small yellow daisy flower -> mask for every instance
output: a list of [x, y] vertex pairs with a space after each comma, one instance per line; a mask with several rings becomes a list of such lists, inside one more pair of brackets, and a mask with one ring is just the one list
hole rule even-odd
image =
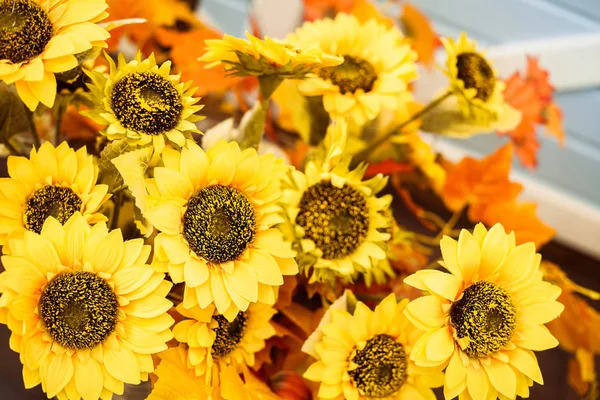
[[195, 89], [190, 87], [192, 82], [180, 82], [180, 75], [170, 75], [171, 62], [167, 61], [159, 67], [153, 54], [143, 61], [139, 52], [135, 59], [127, 63], [121, 53], [116, 66], [110, 57], [106, 57], [110, 65], [110, 76], [94, 71], [86, 72], [93, 82], [88, 85], [90, 92], [88, 97], [95, 104], [94, 108], [81, 112], [99, 124], [108, 126], [100, 132], [110, 140], [126, 139], [131, 146], [142, 146], [152, 143], [156, 154], [161, 153], [165, 146], [165, 140], [180, 148], [191, 138], [191, 132], [200, 132], [194, 123], [204, 118], [194, 114], [202, 109], [203, 105], [195, 105], [200, 99], [193, 96]]
[[48, 218], [39, 234], [27, 230], [21, 238], [10, 238], [4, 247], [2, 263], [6, 270], [0, 274], [0, 319], [12, 332], [10, 342], [11, 349], [21, 354], [25, 387], [30, 388], [40, 384], [49, 398], [94, 400], [111, 399], [113, 393], [123, 394], [124, 383], [138, 384], [154, 370], [152, 354], [167, 350], [166, 342], [172, 338], [170, 327], [174, 320], [166, 313], [173, 305], [165, 297], [173, 285], [146, 263], [151, 251], [150, 246], [144, 246], [142, 238], [124, 242], [120, 229], [109, 232], [104, 222], [90, 227], [84, 217], [76, 213], [63, 225], [55, 218]]
[[542, 274], [539, 268], [541, 258], [532, 242], [516, 246], [514, 231], [507, 235], [500, 224], [496, 224], [488, 231], [479, 223], [472, 234], [465, 230], [461, 231], [458, 242], [445, 235], [440, 244], [443, 258], [441, 263], [450, 273], [434, 270], [422, 270], [406, 278], [404, 282], [429, 294], [410, 302], [404, 313], [418, 327], [426, 331], [413, 347], [411, 358], [417, 365], [426, 366], [448, 365], [445, 376], [444, 392], [447, 400], [458, 396], [475, 400], [496, 399], [514, 399], [518, 396], [529, 397], [529, 387], [535, 382], [544, 384], [534, 351], [546, 350], [557, 346], [558, 342], [544, 325], [557, 317], [565, 307], [556, 300], [561, 292], [560, 288], [542, 280]]
[[77, 67], [78, 63], [76, 55], [90, 49], [94, 46], [106, 47], [105, 40], [110, 37], [107, 31], [96, 24], [108, 15], [105, 11], [107, 7], [106, 0], [89, 0], [84, 2], [76, 0], [0, 0], [0, 80], [9, 84], [15, 83], [18, 94], [30, 110], [34, 111], [40, 102], [49, 107], [53, 106], [57, 91], [57, 82], [54, 74], [64, 72]]
[[397, 28], [391, 28], [374, 19], [361, 23], [355, 16], [341, 13], [334, 19], [325, 19], [306, 23], [286, 38], [288, 42], [298, 47], [318, 45], [322, 51], [340, 56], [344, 61], [341, 65], [320, 70], [315, 77], [307, 79], [299, 84], [299, 91], [306, 96], [323, 96], [323, 104], [326, 111], [333, 117], [348, 117], [358, 125], [374, 119], [385, 108], [394, 110], [403, 106], [407, 100], [405, 96], [409, 95], [408, 84], [417, 78], [416, 63], [417, 55]]
[[446, 68], [445, 73], [450, 80], [450, 91], [456, 95], [460, 110], [464, 115], [477, 121], [488, 122], [495, 121], [502, 117], [503, 112], [508, 106], [504, 100], [503, 93], [505, 86], [504, 82], [498, 78], [495, 70], [483, 52], [477, 50], [477, 43], [467, 38], [466, 33], [463, 32], [456, 42], [451, 38], [441, 38], [447, 54]]
[[173, 330], [175, 338], [181, 343], [187, 344], [189, 348], [187, 362], [188, 368], [194, 369], [196, 375], [204, 379], [210, 393], [217, 384], [220, 371], [226, 367], [232, 365], [241, 373], [244, 366], [252, 367], [255, 362], [255, 354], [265, 347], [265, 340], [275, 335], [275, 330], [269, 321], [277, 311], [271, 306], [259, 303], [252, 303], [246, 311], [240, 311], [233, 321], [229, 321], [222, 315], [217, 314], [213, 305], [203, 309], [197, 307], [187, 310], [180, 304], [176, 309], [180, 314], [188, 318], [176, 324]]
[[299, 266], [310, 279], [310, 282], [334, 282], [337, 276], [348, 282], [358, 273], [364, 273], [386, 257], [385, 242], [391, 236], [385, 231], [391, 224], [391, 220], [386, 211], [391, 202], [391, 196], [376, 197], [376, 194], [383, 189], [387, 181], [381, 174], [367, 181], [361, 181], [367, 166], [363, 164], [353, 171], [349, 170], [350, 158], [344, 158], [330, 170], [311, 161], [307, 165], [304, 173], [295, 170], [290, 173], [285, 181], [283, 200], [297, 249]]
[[76, 212], [80, 212], [90, 224], [107, 220], [105, 216], [98, 212], [99, 207], [109, 198], [107, 185], [97, 185], [98, 167], [92, 155], [88, 155], [85, 147], [74, 152], [65, 141], [55, 148], [50, 142], [45, 142], [39, 150], [33, 149], [29, 158], [16, 156], [8, 157], [8, 178], [0, 178], [0, 245], [4, 244], [9, 234], [26, 229], [39, 234], [46, 219], [51, 215], [63, 224]]
[[183, 304], [188, 309], [198, 304], [203, 309], [214, 303], [219, 313], [233, 321], [239, 311], [246, 311], [250, 303], [259, 302], [273, 305], [279, 287], [283, 282], [283, 275], [295, 275], [298, 270], [294, 259], [295, 253], [275, 225], [283, 221], [280, 208], [277, 204], [281, 196], [280, 179], [289, 168], [271, 154], [259, 156], [253, 148], [241, 151], [237, 143], [222, 140], [205, 152], [198, 145], [191, 143], [180, 152], [166, 148], [162, 157], [165, 166], [154, 168], [154, 179], [148, 180], [145, 216], [160, 232], [155, 240], [154, 264], [161, 272], [168, 272], [175, 283], [186, 282]]
[[318, 361], [311, 365], [305, 373], [303, 377], [316, 382], [321, 382], [318, 393], [319, 399], [345, 400], [367, 400], [376, 398], [390, 400], [436, 399], [431, 388], [442, 385], [443, 379], [441, 368], [418, 367], [409, 359], [415, 342], [423, 332], [415, 328], [402, 313], [408, 303], [407, 299], [397, 303], [393, 294], [386, 297], [372, 312], [363, 302], [358, 302], [353, 314], [341, 309], [331, 311], [331, 321], [322, 326], [323, 337], [314, 345]]
[[275, 40], [268, 37], [262, 40], [246, 32], [247, 40], [241, 39], [225, 34], [223, 39], [214, 39], [206, 40], [207, 52], [198, 60], [210, 63], [205, 67], [209, 68], [219, 65], [223, 65], [226, 71], [232, 75], [246, 76], [278, 75], [282, 78], [291, 78], [302, 79], [309, 73], [319, 68], [339, 65], [343, 60], [339, 57], [328, 55], [312, 45], [296, 48], [285, 42]]

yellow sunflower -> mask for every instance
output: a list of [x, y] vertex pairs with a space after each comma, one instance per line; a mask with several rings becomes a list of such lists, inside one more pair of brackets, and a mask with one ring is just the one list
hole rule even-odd
[[45, 219], [52, 215], [63, 225], [74, 212], [81, 212], [90, 225], [99, 221], [105, 221], [106, 217], [96, 210], [109, 198], [107, 185], [96, 185], [98, 169], [92, 155], [87, 154], [85, 147], [74, 152], [65, 141], [56, 148], [46, 141], [39, 150], [33, 149], [29, 158], [14, 156], [8, 157], [8, 170], [9, 178], [0, 178], [0, 245], [5, 244], [8, 234], [26, 229], [40, 234]]
[[100, 132], [110, 140], [125, 139], [133, 146], [142, 146], [152, 143], [158, 155], [165, 146], [165, 137], [171, 144], [182, 147], [191, 136], [191, 132], [200, 132], [194, 123], [204, 118], [195, 114], [204, 106], [196, 104], [200, 99], [193, 96], [196, 88], [190, 88], [192, 82], [180, 82], [180, 75], [170, 75], [171, 62], [167, 61], [159, 67], [153, 54], [143, 61], [139, 52], [135, 59], [127, 63], [120, 53], [117, 66], [110, 57], [106, 57], [110, 65], [110, 73], [108, 77], [102, 73], [94, 71], [86, 72], [93, 82], [88, 85], [90, 91], [88, 98], [95, 104], [94, 108], [81, 112], [99, 124], [108, 126]]
[[252, 303], [246, 311], [240, 311], [233, 321], [229, 321], [222, 315], [217, 314], [213, 305], [202, 310], [197, 306], [187, 311], [181, 304], [176, 308], [180, 314], [188, 318], [176, 324], [173, 330], [174, 336], [179, 342], [187, 344], [189, 348], [187, 362], [188, 368], [194, 369], [196, 376], [203, 377], [209, 392], [219, 385], [219, 372], [231, 364], [241, 373], [244, 366], [252, 367], [255, 362], [255, 353], [259, 351], [265, 347], [265, 340], [276, 334], [275, 330], [270, 321], [276, 311], [272, 306], [259, 303]]
[[282, 78], [292, 78], [301, 79], [314, 70], [323, 67], [329, 67], [341, 64], [343, 60], [339, 57], [333, 56], [325, 53], [312, 44], [297, 48], [285, 42], [275, 40], [268, 37], [262, 40], [246, 32], [247, 40], [238, 38], [225, 34], [223, 39], [214, 39], [206, 40], [207, 52], [198, 60], [210, 63], [205, 67], [210, 68], [221, 64], [230, 75], [246, 76], [278, 75]]
[[198, 145], [191, 143], [180, 152], [166, 148], [163, 157], [164, 167], [154, 168], [154, 178], [147, 181], [146, 217], [160, 232], [155, 240], [154, 264], [161, 272], [168, 272], [175, 283], [185, 282], [184, 307], [190, 308], [196, 305], [206, 309], [213, 302], [219, 312], [232, 321], [240, 311], [245, 311], [251, 302], [274, 303], [278, 287], [283, 284], [283, 275], [295, 275], [298, 270], [294, 259], [295, 253], [275, 225], [283, 221], [278, 204], [281, 195], [280, 178], [289, 168], [271, 154], [259, 156], [253, 148], [241, 151], [237, 143], [222, 140], [205, 152]]
[[387, 180], [380, 174], [369, 180], [361, 181], [366, 169], [366, 165], [360, 165], [356, 170], [349, 171], [350, 158], [344, 158], [330, 170], [311, 161], [306, 166], [304, 173], [296, 170], [290, 172], [285, 181], [282, 200], [285, 207], [298, 253], [297, 259], [300, 267], [312, 282], [335, 282], [336, 276], [349, 283], [357, 273], [364, 273], [386, 257], [385, 242], [391, 235], [385, 231], [391, 224], [390, 216], [386, 212], [391, 202], [391, 195], [379, 197], [375, 195], [385, 187]]
[[436, 399], [431, 387], [442, 386], [443, 376], [440, 368], [419, 367], [409, 359], [416, 341], [423, 332], [414, 327], [403, 314], [408, 299], [397, 303], [393, 294], [386, 297], [372, 312], [365, 304], [358, 302], [353, 315], [344, 310], [332, 310], [331, 321], [322, 326], [323, 337], [314, 345], [318, 361], [311, 365], [303, 376], [312, 381], [321, 382], [318, 394], [320, 399], [345, 400], [367, 400], [375, 398], [389, 400]]
[[504, 82], [498, 78], [495, 70], [483, 52], [477, 50], [477, 43], [467, 38], [466, 33], [463, 32], [456, 42], [451, 38], [441, 38], [447, 54], [446, 68], [445, 73], [450, 80], [450, 91], [456, 95], [460, 111], [467, 117], [482, 122], [492, 122], [497, 120], [512, 108], [504, 100], [503, 93], [505, 86]]
[[175, 348], [171, 348], [160, 354], [160, 363], [156, 369], [155, 374], [158, 379], [154, 385], [152, 391], [147, 400], [195, 400], [209, 398], [213, 400], [281, 400], [281, 398], [272, 393], [268, 386], [252, 374], [248, 369], [244, 368], [243, 379], [233, 366], [224, 368], [220, 373], [219, 380], [225, 383], [219, 387], [214, 387], [210, 393], [210, 397], [207, 396], [207, 387], [203, 379], [198, 379], [193, 370], [188, 367], [189, 351], [184, 344]]
[[479, 223], [472, 234], [465, 230], [461, 231], [458, 241], [445, 236], [440, 243], [443, 257], [442, 264], [450, 273], [434, 270], [422, 270], [406, 278], [404, 282], [430, 294], [412, 301], [406, 308], [405, 315], [418, 327], [426, 331], [413, 348], [411, 359], [418, 365], [427, 366], [448, 365], [445, 376], [444, 394], [447, 400], [456, 397], [478, 400], [493, 399], [515, 399], [517, 395], [526, 398], [533, 381], [544, 384], [534, 351], [545, 350], [557, 346], [558, 342], [544, 325], [558, 316], [565, 307], [556, 300], [561, 292], [560, 288], [542, 280], [542, 274], [539, 270], [541, 256], [535, 252], [535, 245], [529, 242], [516, 247], [514, 231], [507, 235], [500, 224], [496, 224], [488, 231]]
[[8, 84], [15, 83], [19, 96], [32, 112], [40, 102], [49, 107], [53, 106], [57, 90], [55, 74], [67, 71], [77, 67], [78, 63], [75, 55], [86, 51], [95, 46], [106, 47], [105, 40], [110, 36], [106, 30], [95, 24], [109, 15], [105, 12], [107, 5], [106, 0], [28, 0], [0, 0], [0, 79]]
[[49, 398], [94, 400], [111, 399], [113, 393], [123, 394], [124, 383], [138, 384], [154, 370], [152, 354], [167, 350], [166, 342], [172, 338], [170, 327], [174, 320], [166, 313], [172, 305], [165, 297], [173, 285], [146, 263], [150, 253], [150, 246], [144, 246], [142, 238], [124, 242], [120, 229], [109, 232], [104, 222], [90, 227], [84, 217], [76, 213], [63, 225], [55, 218], [48, 218], [44, 224], [40, 234], [26, 231], [22, 238], [10, 238], [5, 247], [2, 263], [6, 271], [0, 274], [0, 322], [7, 324], [12, 333], [10, 341], [11, 349], [20, 353], [25, 387], [30, 388], [40, 384]]
[[416, 63], [417, 56], [410, 45], [396, 28], [391, 28], [374, 19], [361, 23], [354, 15], [338, 14], [335, 19], [325, 19], [306, 23], [287, 37], [287, 42], [299, 47], [318, 44], [322, 51], [343, 57], [344, 62], [339, 66], [321, 69], [315, 76], [300, 83], [298, 88], [304, 96], [323, 96], [323, 107], [333, 117], [348, 117], [358, 125], [362, 125], [378, 116], [382, 109], [397, 109], [402, 107], [406, 101], [405, 97], [409, 96], [408, 83], [417, 78]]

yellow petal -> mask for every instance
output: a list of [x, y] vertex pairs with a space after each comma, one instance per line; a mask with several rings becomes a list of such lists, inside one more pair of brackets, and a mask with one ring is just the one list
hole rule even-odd
[[231, 299], [229, 296], [224, 284], [223, 278], [219, 272], [215, 272], [211, 274], [210, 282], [213, 300], [217, 309], [219, 313], [224, 313], [229, 307], [231, 303]]
[[434, 293], [451, 301], [455, 300], [462, 285], [462, 281], [453, 275], [439, 271], [432, 270], [425, 274], [420, 275], [421, 280], [430, 292]]
[[559, 342], [545, 326], [537, 325], [533, 325], [521, 330], [517, 334], [518, 338], [513, 338], [513, 342], [517, 345], [526, 349], [537, 351], [541, 351], [553, 348], [558, 346]]
[[536, 358], [533, 352], [529, 350], [525, 350], [520, 348], [517, 348], [507, 353], [510, 359], [510, 364], [528, 377], [532, 379], [539, 384], [543, 384], [543, 380], [541, 372]]
[[490, 389], [490, 383], [486, 374], [481, 366], [476, 369], [470, 365], [467, 369], [467, 388], [470, 395], [473, 399], [479, 399], [483, 400], [487, 398], [488, 393]]
[[418, 327], [425, 330], [430, 330], [444, 325], [445, 317], [440, 300], [433, 296], [423, 296], [412, 301], [406, 306], [405, 315]]
[[256, 276], [256, 278], [260, 283], [268, 285], [279, 286], [283, 284], [283, 277], [279, 266], [275, 259], [269, 254], [264, 251], [258, 250], [251, 251], [251, 260], [250, 264]]
[[209, 167], [207, 177], [209, 183], [217, 183], [225, 185], [229, 185], [234, 177], [235, 171], [235, 161], [230, 158], [231, 156], [229, 152], [225, 152], [216, 154]]
[[61, 354], [53, 354], [41, 365], [40, 372], [42, 380], [45, 385], [46, 393], [50, 399], [55, 396], [62, 390], [72, 378], [74, 370], [72, 358], [65, 353]]
[[184, 265], [184, 279], [187, 285], [191, 287], [195, 287], [199, 286], [208, 280], [210, 273], [208, 267], [205, 262], [199, 260], [190, 255]]
[[140, 376], [138, 364], [135, 356], [133, 352], [125, 347], [122, 347], [118, 350], [105, 349], [104, 354], [104, 366], [112, 377], [123, 382], [133, 384], [140, 384]]
[[119, 265], [123, 256], [124, 251], [123, 242], [123, 238], [120, 228], [112, 231], [104, 238], [100, 242], [89, 259], [93, 266], [96, 272], [100, 272], [113, 273]]
[[564, 309], [564, 305], [555, 301], [549, 300], [537, 300], [524, 304], [522, 302], [517, 311], [517, 320], [520, 325], [525, 327], [533, 325], [540, 325], [551, 321], [559, 316]]
[[159, 168], [154, 169], [154, 177], [157, 185], [163, 196], [170, 197], [178, 197], [186, 200], [191, 194], [193, 190], [192, 186], [189, 180], [185, 178], [182, 173], [166, 168]]
[[454, 341], [449, 329], [447, 328], [443, 328], [438, 330], [430, 336], [426, 346], [426, 353], [428, 360], [444, 362], [452, 355], [455, 350]]
[[42, 103], [48, 107], [53, 107], [57, 91], [57, 85], [55, 76], [52, 72], [45, 71], [43, 80], [37, 81], [31, 81], [27, 83], [31, 91], [38, 100]]
[[318, 382], [322, 381], [322, 376], [325, 365], [322, 361], [317, 361], [309, 366], [309, 367], [303, 375], [303, 377], [309, 380], [313, 381]]
[[168, 203], [163, 203], [145, 210], [144, 214], [150, 221], [155, 228], [169, 235], [177, 235], [181, 232], [180, 230], [183, 214], [181, 208], [174, 204]]
[[508, 241], [504, 229], [501, 224], [495, 224], [486, 235], [483, 241], [481, 249], [481, 255], [480, 278], [483, 279], [494, 274], [502, 265], [508, 253]]
[[29, 109], [31, 112], [35, 111], [39, 103], [39, 99], [32, 90], [29, 85], [26, 81], [19, 80], [15, 82], [15, 86], [18, 94], [21, 99]]
[[444, 236], [440, 242], [440, 246], [444, 262], [444, 266], [447, 270], [458, 278], [462, 279], [462, 274], [460, 269], [458, 265], [458, 244], [455, 240], [448, 236]]
[[124, 268], [115, 272], [111, 279], [115, 285], [115, 294], [122, 295], [130, 293], [139, 288], [146, 283], [155, 272], [150, 266], [131, 266], [133, 267]]
[[512, 369], [509, 365], [495, 359], [491, 359], [489, 365], [486, 363], [482, 363], [483, 366], [491, 383], [495, 388], [499, 392], [505, 396], [512, 399], [516, 397], [516, 376]]
[[75, 384], [80, 394], [83, 398], [83, 400], [96, 400], [99, 398], [102, 391], [104, 382], [102, 369], [95, 359], [89, 358], [86, 363], [78, 362], [75, 369]]
[[452, 356], [445, 372], [445, 386], [452, 388], [458, 385], [466, 379], [467, 368], [464, 366], [460, 357], [460, 354], [457, 350]]
[[25, 184], [29, 190], [33, 191], [35, 185], [41, 181], [41, 179], [30, 160], [26, 159], [25, 157], [9, 156], [7, 162], [8, 172], [11, 177], [17, 179]]
[[536, 251], [534, 243], [528, 242], [515, 247], [509, 254], [507, 258], [499, 272], [500, 274], [500, 279], [502, 282], [511, 283], [519, 280], [525, 275], [531, 274], [530, 273], [529, 269], [534, 268]]
[[180, 167], [181, 171], [187, 178], [195, 189], [206, 184], [206, 178], [209, 162], [209, 160], [206, 154], [199, 146], [191, 144], [182, 149], [181, 156]]
[[458, 262], [464, 282], [469, 282], [472, 280], [480, 265], [481, 252], [476, 240], [473, 237], [466, 229], [461, 230], [459, 237], [457, 252]]
[[[224, 274], [225, 279], [234, 289], [242, 297], [251, 302], [256, 302], [258, 297], [258, 284], [257, 277], [252, 268], [241, 262], [236, 262], [235, 266], [232, 274]], [[283, 277], [282, 282], [283, 284]]]

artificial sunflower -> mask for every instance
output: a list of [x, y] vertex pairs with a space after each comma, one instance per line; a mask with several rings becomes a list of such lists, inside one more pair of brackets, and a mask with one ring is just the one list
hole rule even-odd
[[541, 257], [531, 242], [516, 246], [514, 231], [507, 235], [500, 224], [496, 224], [488, 231], [479, 223], [472, 234], [462, 229], [458, 241], [445, 236], [440, 243], [443, 259], [441, 263], [450, 273], [434, 270], [419, 271], [405, 279], [405, 283], [431, 294], [412, 301], [406, 308], [405, 315], [418, 327], [426, 331], [413, 347], [411, 358], [417, 365], [427, 366], [448, 365], [445, 376], [444, 392], [447, 400], [458, 396], [475, 400], [496, 399], [515, 399], [517, 395], [526, 398], [533, 381], [544, 384], [534, 351], [545, 350], [557, 346], [558, 342], [544, 325], [557, 317], [563, 310], [563, 305], [556, 301], [561, 292], [560, 288], [542, 280], [542, 274], [539, 268]]
[[187, 318], [176, 324], [173, 330], [175, 339], [188, 345], [187, 367], [193, 369], [196, 375], [204, 379], [210, 393], [218, 385], [220, 371], [232, 364], [241, 373], [244, 366], [252, 367], [255, 362], [255, 353], [259, 351], [265, 347], [265, 340], [275, 335], [275, 330], [270, 321], [276, 311], [272, 306], [259, 303], [252, 303], [246, 311], [240, 311], [233, 321], [229, 321], [222, 315], [217, 314], [213, 305], [202, 310], [197, 306], [187, 311], [181, 304], [176, 308], [180, 314]]
[[318, 361], [311, 365], [303, 376], [312, 381], [321, 382], [318, 393], [319, 399], [348, 400], [367, 400], [375, 398], [393, 400], [436, 399], [431, 388], [442, 385], [443, 379], [441, 368], [418, 367], [409, 359], [415, 342], [423, 332], [414, 327], [403, 314], [408, 301], [407, 299], [397, 303], [393, 294], [386, 297], [372, 312], [363, 302], [358, 302], [354, 314], [342, 309], [331, 311], [331, 321], [322, 326], [323, 337], [314, 345]]
[[158, 381], [153, 385], [153, 389], [147, 400], [193, 400], [209, 398], [215, 400], [281, 400], [281, 398], [272, 393], [268, 386], [252, 374], [248, 369], [244, 367], [243, 376], [238, 373], [233, 365], [220, 370], [219, 380], [226, 383], [219, 387], [215, 386], [210, 393], [210, 397], [206, 394], [207, 387], [203, 379], [198, 379], [193, 369], [188, 368], [189, 350], [184, 344], [159, 354], [161, 360], [155, 372]]
[[15, 83], [18, 94], [30, 110], [34, 111], [40, 102], [49, 107], [53, 106], [57, 90], [57, 82], [54, 74], [68, 71], [78, 66], [77, 54], [85, 52], [95, 46], [106, 47], [105, 40], [110, 36], [106, 30], [95, 24], [109, 15], [104, 11], [107, 7], [106, 0], [90, 0], [85, 2], [85, 7], [80, 0], [0, 0], [0, 80], [9, 83]]
[[180, 75], [170, 75], [171, 61], [166, 61], [159, 68], [153, 54], [143, 61], [139, 52], [135, 59], [127, 63], [121, 53], [116, 64], [110, 57], [106, 57], [110, 65], [110, 73], [108, 77], [102, 73], [94, 71], [86, 72], [92, 81], [88, 86], [90, 90], [88, 97], [95, 105], [92, 109], [81, 112], [99, 124], [107, 127], [100, 132], [110, 140], [126, 139], [131, 146], [142, 146], [152, 143], [156, 154], [160, 154], [165, 146], [165, 139], [179, 148], [185, 145], [187, 139], [191, 139], [191, 132], [200, 132], [194, 123], [204, 118], [195, 114], [204, 106], [196, 104], [200, 99], [193, 96], [195, 89], [190, 87], [192, 82], [180, 82]]
[[299, 91], [306, 96], [322, 96], [324, 109], [333, 117], [348, 117], [358, 125], [374, 119], [385, 108], [394, 110], [404, 106], [410, 97], [407, 84], [417, 78], [416, 61], [417, 56], [410, 45], [396, 28], [391, 28], [374, 19], [361, 23], [354, 15], [338, 14], [335, 19], [325, 19], [306, 23], [287, 37], [287, 42], [299, 47], [312, 45], [316, 42], [322, 51], [343, 57], [344, 62], [340, 65], [319, 70], [315, 76], [299, 83]]
[[109, 198], [107, 185], [97, 185], [98, 168], [92, 155], [88, 155], [85, 147], [74, 152], [65, 141], [55, 148], [49, 142], [45, 142], [38, 150], [33, 149], [29, 158], [17, 156], [10, 156], [7, 163], [9, 178], [0, 178], [0, 245], [4, 245], [10, 232], [26, 230], [40, 233], [45, 220], [51, 215], [63, 224], [76, 212], [80, 212], [90, 224], [106, 220], [105, 216], [98, 212], [99, 207]]
[[167, 350], [166, 342], [172, 338], [170, 327], [174, 320], [166, 313], [173, 304], [164, 297], [173, 285], [146, 263], [151, 250], [140, 238], [124, 242], [120, 230], [109, 231], [103, 221], [91, 227], [81, 214], [76, 213], [63, 225], [52, 217], [46, 220], [40, 234], [26, 231], [22, 237], [11, 237], [5, 245], [2, 263], [6, 271], [0, 274], [0, 322], [7, 324], [12, 333], [10, 341], [11, 349], [20, 353], [25, 387], [30, 388], [40, 384], [49, 398], [95, 400], [112, 398], [113, 393], [123, 394], [124, 383], [138, 384], [154, 370], [152, 354]]
[[207, 51], [199, 60], [209, 63], [206, 68], [222, 65], [229, 74], [240, 76], [252, 76], [277, 75], [281, 78], [292, 78], [301, 79], [318, 68], [329, 67], [341, 64], [343, 60], [339, 57], [333, 56], [326, 53], [312, 44], [300, 47], [295, 47], [287, 43], [266, 37], [262, 40], [246, 32], [247, 40], [238, 38], [225, 34], [223, 39], [213, 39], [205, 40]]
[[278, 204], [281, 194], [280, 179], [289, 168], [271, 154], [259, 156], [253, 148], [241, 151], [237, 143], [222, 140], [205, 152], [198, 145], [191, 143], [180, 152], [166, 148], [163, 157], [164, 167], [154, 168], [154, 178], [147, 181], [148, 193], [145, 215], [160, 232], [155, 240], [154, 264], [161, 272], [168, 272], [175, 283], [186, 282], [183, 304], [187, 309], [197, 305], [204, 309], [214, 302], [219, 313], [233, 321], [239, 311], [246, 311], [250, 303], [259, 302], [273, 304], [277, 294], [277, 288], [283, 284], [283, 275], [295, 275], [298, 270], [294, 259], [295, 253], [275, 225], [283, 221]]
[[463, 32], [456, 42], [451, 38], [441, 38], [447, 55], [446, 68], [445, 73], [450, 80], [450, 90], [457, 98], [459, 109], [464, 116], [477, 122], [484, 123], [494, 122], [502, 118], [505, 113], [509, 113], [512, 109], [504, 100], [503, 93], [505, 86], [504, 82], [498, 78], [497, 74], [492, 65], [483, 52], [477, 50], [477, 43], [467, 38], [466, 33]]
[[334, 282], [337, 276], [348, 283], [359, 273], [364, 273], [386, 257], [385, 242], [391, 236], [385, 231], [391, 224], [391, 218], [386, 212], [391, 202], [391, 196], [387, 195], [380, 197], [375, 196], [385, 187], [387, 180], [380, 174], [366, 181], [361, 181], [367, 166], [363, 164], [350, 172], [349, 168], [350, 158], [344, 158], [330, 170], [311, 161], [306, 166], [304, 173], [296, 170], [290, 172], [285, 181], [283, 199], [297, 250], [299, 266], [310, 279], [310, 282]]

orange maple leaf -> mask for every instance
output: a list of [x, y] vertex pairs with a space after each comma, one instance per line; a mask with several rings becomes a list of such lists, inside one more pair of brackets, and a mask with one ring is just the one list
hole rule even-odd
[[198, 88], [196, 95], [201, 96], [211, 92], [222, 92], [231, 87], [240, 80], [236, 78], [226, 77], [224, 70], [220, 68], [205, 69], [205, 64], [196, 60], [205, 52], [204, 40], [221, 38], [223, 34], [206, 26], [203, 26], [186, 32], [181, 32], [174, 30], [163, 28], [159, 28], [156, 32], [156, 39], [163, 46], [170, 48], [170, 58], [173, 62], [175, 67], [182, 75], [183, 81], [194, 81], [194, 86]]
[[430, 66], [434, 64], [434, 53], [436, 49], [441, 43], [428, 18], [416, 7], [409, 3], [404, 3], [402, 11], [401, 22], [403, 24], [406, 35], [410, 38], [412, 46], [418, 55], [418, 59], [426, 65]]
[[350, 12], [350, 11], [354, 5], [354, 0], [304, 0], [304, 20], [311, 21], [326, 17], [332, 17], [339, 12]]
[[562, 126], [562, 114], [560, 110], [552, 101], [554, 89], [549, 82], [549, 73], [540, 67], [538, 60], [533, 57], [527, 57], [528, 64], [525, 77], [518, 71], [507, 79], [504, 94], [505, 100], [522, 113], [521, 123], [511, 131], [498, 133], [502, 135], [508, 135], [515, 146], [516, 153], [523, 165], [532, 169], [537, 166], [537, 153], [540, 147], [536, 127], [541, 124], [545, 125], [548, 133], [556, 137], [562, 145], [565, 135]]
[[550, 241], [555, 234], [555, 230], [551, 227], [543, 223], [536, 215], [537, 204], [533, 203], [519, 203], [515, 200], [507, 202], [495, 203], [490, 205], [483, 210], [480, 221], [489, 226], [491, 226], [497, 223], [501, 223], [507, 232], [514, 231], [517, 244], [529, 242], [534, 242], [537, 248]]
[[474, 221], [480, 220], [485, 207], [491, 204], [509, 201], [515, 198], [522, 189], [520, 184], [510, 182], [508, 176], [511, 168], [512, 152], [512, 145], [509, 143], [487, 157], [480, 160], [469, 157], [465, 157], [452, 169], [448, 173], [445, 186], [442, 191], [442, 197], [447, 207], [454, 212], [470, 205], [469, 218]]

